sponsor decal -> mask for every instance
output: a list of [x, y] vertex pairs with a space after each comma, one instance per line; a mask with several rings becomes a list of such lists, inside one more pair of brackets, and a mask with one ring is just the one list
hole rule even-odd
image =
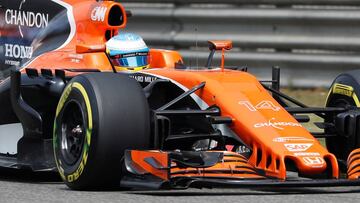
[[263, 109], [266, 109], [275, 111], [279, 111], [280, 109], [281, 108], [275, 105], [270, 101], [262, 101], [256, 105], [251, 104], [249, 101], [239, 101], [238, 104], [243, 105], [251, 111], [255, 111]]
[[33, 47], [31, 46], [26, 46], [15, 44], [5, 44], [5, 57], [7, 57], [19, 59], [23, 59], [25, 58], [30, 59], [32, 56], [33, 51]]
[[247, 153], [251, 152], [250, 149], [243, 145], [242, 146], [238, 146], [235, 151], [235, 152], [240, 153]]
[[91, 15], [91, 20], [96, 21], [103, 22], [105, 20], [106, 10], [107, 12], [107, 7], [99, 6], [97, 7], [96, 7], [92, 10]]
[[82, 59], [85, 57], [81, 54], [74, 54], [73, 53], [69, 54], [70, 59], [71, 58]]
[[325, 162], [323, 158], [318, 156], [319, 157], [304, 157], [302, 158], [305, 164], [309, 166], [315, 167], [319, 167], [323, 166], [323, 165]]
[[70, 61], [74, 63], [81, 63], [79, 62], [83, 59], [83, 55], [81, 54], [69, 54], [70, 59], [71, 57]]
[[99, 45], [90, 45], [89, 48], [91, 50], [105, 50], [105, 46], [101, 44], [97, 44]]
[[335, 83], [333, 87], [333, 93], [335, 94], [339, 94], [344, 95], [350, 97], [352, 97], [353, 93], [353, 87], [346, 85], [338, 83]]
[[[5, 31], [11, 33], [7, 38], [6, 36], [0, 46], [0, 60], [0, 66], [3, 65], [3, 70], [7, 70], [12, 66], [22, 67], [19, 70], [29, 67], [36, 57], [38, 57], [44, 53], [44, 51], [40, 51], [35, 54], [35, 49], [31, 54], [31, 58], [28, 59], [30, 51], [36, 47], [30, 48], [32, 42], [39, 32], [47, 27], [51, 24], [51, 19], [61, 12], [66, 12], [66, 16], [62, 16], [63, 22], [65, 24], [69, 24], [71, 30], [67, 30], [61, 36], [57, 36], [59, 40], [54, 43], [49, 44], [48, 48], [57, 50], [67, 45], [73, 38], [75, 34], [76, 28], [75, 22], [73, 14], [72, 6], [62, 0], [53, 0], [49, 1], [39, 0], [21, 0], [17, 1], [5, 1], [1, 8], [0, 17], [0, 24], [5, 26], [0, 28], [0, 32]], [[8, 77], [8, 71], [4, 71], [2, 76], [0, 72], [0, 77]], [[18, 56], [18, 48], [20, 48], [20, 58], [10, 57], [12, 55]], [[10, 44], [16, 47], [5, 46], [5, 44]], [[44, 35], [44, 37], [52, 37], [50, 36]], [[7, 47], [8, 52], [5, 57]], [[9, 49], [13, 49], [11, 54]], [[24, 48], [26, 53], [28, 54], [24, 54]], [[16, 43], [19, 47], [15, 46]]]
[[282, 143], [296, 141], [294, 142], [305, 141], [303, 142], [315, 141], [312, 139], [301, 137], [278, 137], [276, 138], [275, 139], [274, 137], [273, 142], [277, 142]]
[[271, 127], [281, 130], [285, 129], [283, 127], [289, 126], [292, 127], [302, 127], [302, 125], [298, 123], [290, 122], [279, 122], [275, 121], [274, 122], [275, 118], [273, 118], [268, 121], [269, 122], [263, 123], [258, 123], [254, 124], [254, 127], [257, 128], [267, 127]]
[[157, 79], [157, 77], [146, 75], [129, 75], [129, 77], [133, 78], [139, 82], [151, 83], [153, 81]]
[[124, 36], [127, 42], [128, 41], [140, 41], [140, 43], [142, 39], [135, 35], [130, 33], [125, 34]]
[[5, 12], [5, 20], [6, 24], [15, 25], [19, 25], [28, 27], [32, 27], [43, 28], [47, 27], [49, 20], [49, 16], [48, 14], [40, 13], [36, 13], [28, 11], [24, 11], [9, 9], [8, 8]]
[[32, 57], [33, 51], [33, 47], [31, 46], [27, 46], [16, 44], [11, 44], [5, 43], [4, 46], [4, 51], [6, 59], [5, 58], [4, 63], [5, 65], [18, 66], [20, 65], [20, 60], [23, 59], [29, 59]]
[[293, 154], [296, 156], [305, 156], [309, 157], [320, 156], [320, 153], [314, 152], [297, 152]]
[[310, 148], [313, 144], [309, 143], [298, 143], [294, 144], [293, 143], [289, 144], [284, 144], [284, 145], [288, 151], [293, 152], [300, 152], [305, 151]]
[[17, 25], [21, 36], [23, 39], [24, 35], [23, 37], [22, 27], [27, 27], [34, 28], [32, 27], [40, 28], [44, 28], [48, 26], [49, 20], [49, 14], [47, 13], [34, 12], [30, 11], [26, 11], [22, 10], [22, 6], [26, 3], [26, 0], [22, 0], [19, 6], [19, 10], [11, 9], [6, 9], [4, 19], [5, 19], [5, 23], [11, 25]]
[[[27, 0], [21, 0], [18, 9], [9, 8], [5, 10], [3, 14], [4, 14], [3, 19], [5, 24], [10, 25], [17, 26], [20, 34], [21, 38], [24, 38], [23, 29], [26, 28], [35, 28], [42, 29], [48, 26], [49, 22], [49, 14], [40, 12], [31, 11], [23, 9], [26, 2], [27, 4]], [[10, 43], [3, 43], [4, 58], [5, 56], [4, 64], [12, 66], [19, 66], [22, 59], [31, 59], [33, 54], [33, 47], [29, 45]]]
[[6, 59], [4, 62], [5, 65], [18, 66], [20, 65], [20, 61], [8, 60]]

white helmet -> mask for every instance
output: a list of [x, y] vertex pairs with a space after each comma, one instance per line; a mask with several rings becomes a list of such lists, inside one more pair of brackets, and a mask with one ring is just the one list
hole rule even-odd
[[144, 41], [139, 35], [132, 33], [120, 33], [109, 40], [106, 44], [106, 52], [109, 54], [111, 62], [117, 69], [124, 70], [136, 71], [148, 68], [149, 64], [149, 49], [146, 45]]

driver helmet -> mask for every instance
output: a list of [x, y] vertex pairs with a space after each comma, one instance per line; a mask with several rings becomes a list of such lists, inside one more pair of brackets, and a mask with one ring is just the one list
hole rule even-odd
[[109, 40], [106, 44], [106, 51], [109, 56], [111, 63], [115, 66], [117, 70], [124, 71], [137, 71], [145, 69], [149, 67], [149, 49], [146, 45], [144, 41], [139, 35], [132, 33], [120, 33]]

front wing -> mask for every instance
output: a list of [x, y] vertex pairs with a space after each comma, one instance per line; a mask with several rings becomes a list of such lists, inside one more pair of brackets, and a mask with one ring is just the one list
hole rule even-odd
[[273, 187], [323, 187], [346, 186], [360, 186], [360, 179], [351, 177], [340, 179], [330, 179], [318, 178], [320, 179], [297, 177], [288, 177], [285, 181], [270, 177], [266, 177], [265, 173], [249, 164], [247, 158], [238, 153], [226, 151], [167, 151], [151, 150], [147, 151], [135, 150], [129, 150], [125, 152], [125, 158], [124, 163], [127, 173], [122, 179], [120, 183], [122, 187], [138, 189], [185, 189], [190, 187], [195, 188], [236, 188]]

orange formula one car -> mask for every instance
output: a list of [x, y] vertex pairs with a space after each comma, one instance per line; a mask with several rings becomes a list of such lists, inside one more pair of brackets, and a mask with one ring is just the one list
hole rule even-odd
[[[78, 0], [30, 0], [12, 1], [1, 4], [2, 36], [4, 65], [18, 65], [0, 85], [0, 166], [18, 169], [30, 169], [34, 171], [56, 170], [69, 188], [83, 190], [113, 187], [166, 189], [170, 188], [209, 187], [296, 186], [333, 186], [360, 185], [360, 126], [359, 119], [360, 71], [341, 74], [336, 78], [332, 85], [324, 108], [311, 108], [279, 92], [279, 69], [274, 68], [272, 81], [259, 81], [245, 69], [224, 67], [224, 52], [232, 47], [231, 41], [209, 41], [210, 55], [204, 68], [194, 70], [185, 66], [180, 54], [175, 51], [153, 49], [133, 55], [150, 61], [145, 68], [135, 72], [120, 70], [117, 63], [125, 64], [121, 57], [131, 57], [122, 53], [117, 57], [107, 50], [106, 44], [125, 27], [129, 14], [120, 3], [112, 1]], [[314, 124], [325, 130], [320, 133], [311, 133], [300, 124], [309, 122], [308, 114], [315, 114], [325, 121]], [[213, 55], [217, 50], [223, 53], [221, 67], [211, 67]], [[327, 147], [322, 146], [316, 138], [325, 138]]]

